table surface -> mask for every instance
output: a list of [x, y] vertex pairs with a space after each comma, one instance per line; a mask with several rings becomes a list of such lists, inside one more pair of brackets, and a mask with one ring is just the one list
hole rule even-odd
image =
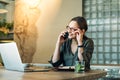
[[7, 70], [2, 67], [0, 67], [0, 80], [92, 80], [103, 77], [104, 76], [107, 74], [106, 71], [98, 70], [92, 70], [88, 72], [78, 73], [73, 72], [75, 71], [57, 71], [51, 70], [47, 72], [23, 72], [13, 71]]

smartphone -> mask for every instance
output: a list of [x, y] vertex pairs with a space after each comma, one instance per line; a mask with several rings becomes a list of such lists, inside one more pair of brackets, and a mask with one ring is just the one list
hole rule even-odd
[[62, 37], [65, 39], [67, 39], [69, 35], [69, 33], [67, 32], [64, 33], [66, 34]]

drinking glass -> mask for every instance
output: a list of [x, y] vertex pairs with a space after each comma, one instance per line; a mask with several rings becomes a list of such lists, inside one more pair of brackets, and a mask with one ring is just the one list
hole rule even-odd
[[85, 62], [83, 61], [75, 61], [75, 72], [77, 73], [84, 72], [85, 66]]

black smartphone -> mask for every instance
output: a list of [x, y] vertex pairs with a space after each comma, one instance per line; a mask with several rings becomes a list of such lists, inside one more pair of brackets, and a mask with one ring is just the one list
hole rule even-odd
[[65, 39], [67, 39], [69, 35], [69, 33], [67, 32], [64, 33], [66, 34], [62, 37]]

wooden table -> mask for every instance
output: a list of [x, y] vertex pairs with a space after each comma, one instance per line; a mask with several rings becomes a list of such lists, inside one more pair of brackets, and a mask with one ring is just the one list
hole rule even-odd
[[105, 76], [107, 73], [105, 71], [99, 70], [92, 70], [88, 72], [80, 73], [76, 73], [73, 71], [55, 71], [41, 72], [21, 72], [13, 71], [5, 70], [4, 68], [0, 68], [0, 80], [92, 80]]

